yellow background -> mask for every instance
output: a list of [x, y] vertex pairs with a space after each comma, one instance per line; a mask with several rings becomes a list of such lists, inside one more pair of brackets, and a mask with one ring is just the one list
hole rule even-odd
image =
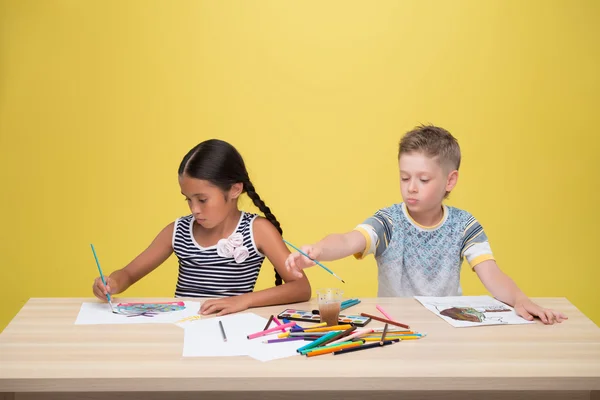
[[[0, 5], [0, 233], [0, 329], [6, 325], [29, 297], [91, 296], [91, 284], [97, 273], [89, 244], [94, 243], [106, 274], [123, 266], [145, 248], [163, 226], [188, 212], [177, 183], [177, 167], [184, 154], [199, 141], [215, 137], [230, 141], [243, 153], [256, 188], [283, 225], [285, 238], [298, 245], [314, 241], [331, 232], [349, 230], [378, 209], [400, 201], [396, 153], [400, 135], [420, 123], [435, 123], [448, 129], [460, 140], [463, 156], [460, 180], [448, 204], [470, 210], [485, 228], [499, 264], [529, 296], [565, 296], [598, 324], [600, 320], [598, 243], [600, 220], [597, 202], [599, 181], [600, 27], [596, 22], [600, 7], [597, 1], [218, 1], [49, 1], [1, 0]], [[347, 297], [376, 296], [377, 277], [373, 257], [361, 262], [349, 258], [329, 264], [345, 280]], [[174, 257], [124, 294], [131, 296], [173, 296], [178, 264]], [[486, 293], [476, 276], [465, 267], [463, 278], [465, 294]], [[308, 271], [314, 289], [339, 283], [318, 268]], [[272, 268], [265, 264], [257, 287], [272, 285]], [[245, 196], [240, 207], [253, 211]]]

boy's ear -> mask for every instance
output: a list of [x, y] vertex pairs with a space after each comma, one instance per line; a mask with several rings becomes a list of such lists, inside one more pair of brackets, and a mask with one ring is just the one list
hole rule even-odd
[[232, 185], [229, 191], [229, 198], [233, 199], [237, 199], [241, 194], [243, 190], [243, 183], [236, 183]]
[[446, 192], [451, 192], [456, 185], [457, 184], [458, 176], [458, 170], [454, 170], [449, 173], [447, 179], [446, 188]]

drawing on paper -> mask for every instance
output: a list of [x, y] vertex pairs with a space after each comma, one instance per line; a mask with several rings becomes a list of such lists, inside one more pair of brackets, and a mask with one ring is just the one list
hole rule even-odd
[[456, 327], [461, 327], [491, 325], [522, 324], [533, 323], [522, 318], [509, 306], [499, 301], [488, 296], [459, 296], [437, 297], [414, 296], [420, 303], [432, 312], [441, 317], [447, 322]]
[[148, 317], [153, 317], [157, 315], [167, 313], [184, 310], [186, 304], [182, 301], [178, 301], [176, 302], [154, 303], [118, 303], [115, 308], [118, 314], [125, 315], [128, 317], [137, 317], [141, 316]]
[[446, 306], [442, 309], [437, 305], [434, 306], [441, 315], [460, 321], [466, 321], [480, 323], [485, 321], [486, 319], [491, 320], [495, 320], [499, 323], [503, 323], [501, 316], [486, 316], [486, 313], [501, 312], [510, 312], [512, 309], [502, 306], [494, 306], [492, 305], [484, 307], [454, 307], [446, 308]]

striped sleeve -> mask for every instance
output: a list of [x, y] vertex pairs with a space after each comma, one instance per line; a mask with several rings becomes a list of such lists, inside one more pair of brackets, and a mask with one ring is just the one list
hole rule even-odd
[[355, 258], [362, 259], [368, 255], [373, 254], [377, 257], [381, 255], [387, 248], [392, 236], [393, 226], [393, 221], [388, 211], [384, 210], [379, 210], [371, 217], [370, 217], [356, 227], [355, 230], [361, 233], [365, 237], [366, 243], [365, 249], [360, 253], [354, 254]]
[[470, 216], [465, 226], [461, 249], [461, 258], [466, 257], [468, 264], [473, 268], [480, 263], [487, 260], [494, 260], [494, 258], [488, 239], [480, 223], [472, 216]]

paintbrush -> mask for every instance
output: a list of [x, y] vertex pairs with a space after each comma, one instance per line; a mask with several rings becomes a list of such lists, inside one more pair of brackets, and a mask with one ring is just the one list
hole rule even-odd
[[322, 264], [318, 261], [313, 259], [307, 254], [301, 250], [284, 239], [283, 241], [290, 246], [296, 250], [301, 254], [308, 258], [316, 264], [318, 265], [331, 274], [343, 283], [345, 283], [345, 281], [338, 276], [331, 270]]
[[[106, 281], [102, 272], [101, 267], [94, 248], [93, 244], [90, 244], [94, 256], [101, 279], [105, 287], [106, 287]], [[111, 299], [110, 293], [107, 292], [106, 297], [107, 297], [108, 303], [111, 309], [112, 313], [119, 314], [114, 310], [113, 305]]]

